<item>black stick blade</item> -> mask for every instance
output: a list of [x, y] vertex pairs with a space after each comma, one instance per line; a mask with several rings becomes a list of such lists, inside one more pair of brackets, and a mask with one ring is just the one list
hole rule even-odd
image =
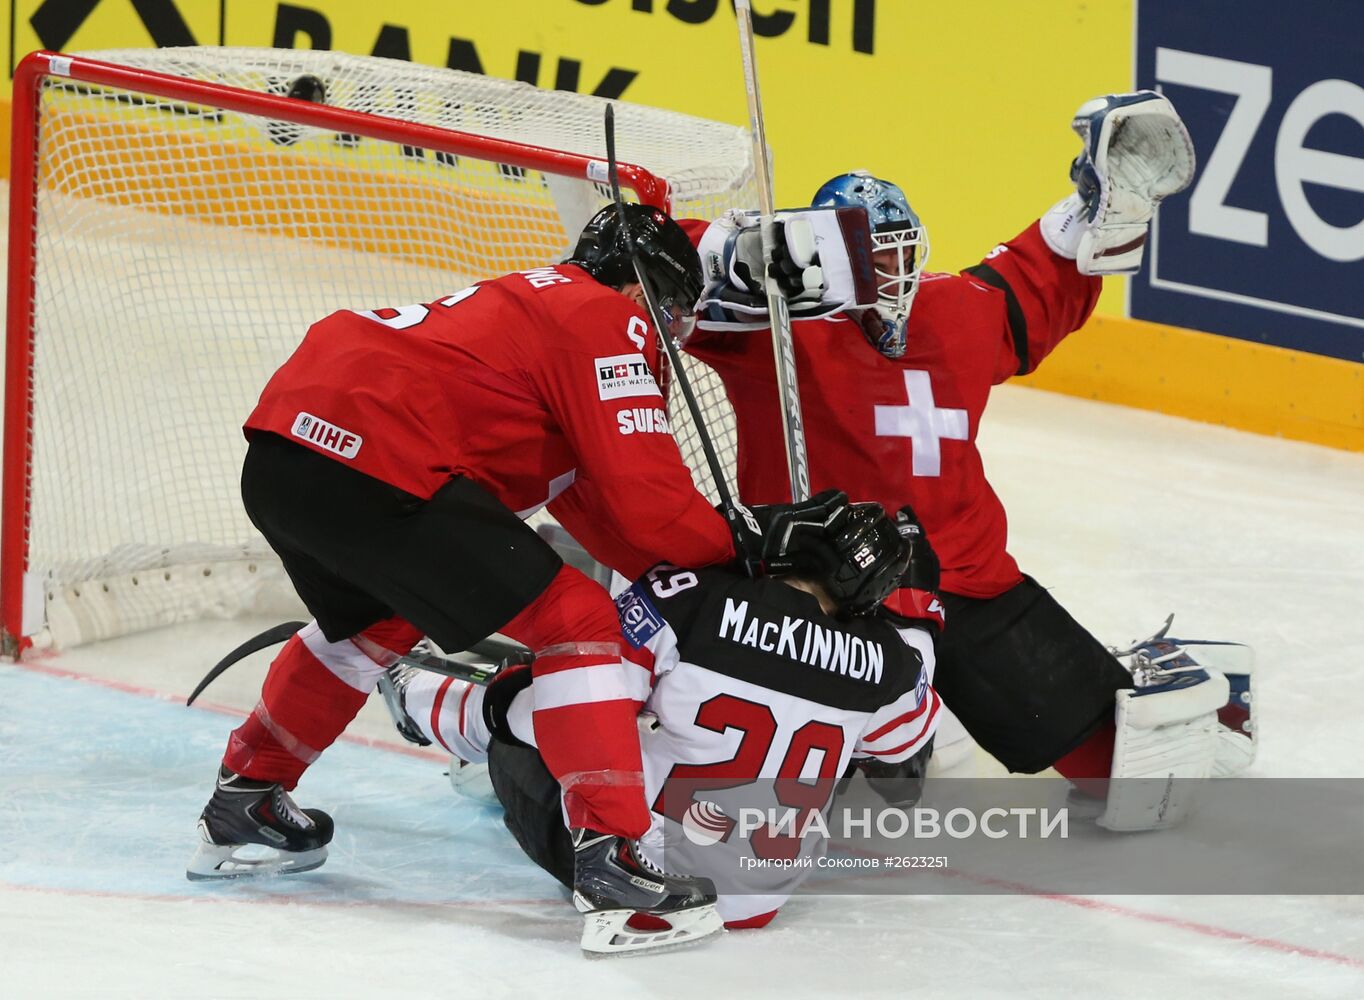
[[235, 648], [214, 666], [204, 677], [189, 696], [186, 702], [187, 706], [192, 705], [205, 688], [236, 662], [255, 652], [286, 641], [305, 626], [306, 622], [286, 622], [264, 631]]

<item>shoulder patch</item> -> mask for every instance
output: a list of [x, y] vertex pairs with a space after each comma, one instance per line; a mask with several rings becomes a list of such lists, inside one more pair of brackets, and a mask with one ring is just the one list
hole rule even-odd
[[664, 627], [665, 622], [645, 592], [643, 581], [638, 581], [617, 596], [615, 602], [618, 616], [623, 634], [632, 647], [637, 649], [642, 647]]
[[642, 354], [626, 354], [594, 358], [594, 366], [601, 400], [638, 396], [661, 396], [660, 391]]

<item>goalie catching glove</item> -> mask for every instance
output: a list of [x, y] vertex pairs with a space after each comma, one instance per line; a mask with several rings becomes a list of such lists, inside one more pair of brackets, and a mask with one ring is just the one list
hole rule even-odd
[[1169, 99], [1151, 90], [1132, 93], [1094, 98], [1079, 107], [1072, 121], [1072, 128], [1082, 140], [1083, 149], [1070, 168], [1077, 191], [1053, 207], [1042, 219], [1042, 235], [1053, 251], [1076, 262], [1079, 272], [1088, 275], [1135, 274], [1142, 262], [1149, 223], [1161, 199], [1187, 188], [1195, 173], [1195, 155], [1190, 136]]

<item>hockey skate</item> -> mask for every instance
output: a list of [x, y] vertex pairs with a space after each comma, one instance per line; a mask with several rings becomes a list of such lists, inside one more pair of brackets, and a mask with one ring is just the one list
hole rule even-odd
[[1176, 638], [1169, 635], [1174, 615], [1170, 614], [1160, 629], [1150, 638], [1136, 642], [1126, 649], [1109, 648], [1138, 683], [1154, 672], [1187, 670], [1200, 668], [1213, 670], [1226, 676], [1230, 690], [1229, 701], [1218, 710], [1217, 751], [1213, 769], [1213, 777], [1232, 777], [1241, 774], [1254, 762], [1258, 742], [1253, 694], [1254, 652], [1249, 646], [1235, 642]]
[[327, 858], [327, 845], [333, 837], [333, 821], [326, 813], [316, 809], [300, 810], [279, 784], [247, 779], [223, 767], [219, 773], [217, 786], [198, 823], [200, 843], [186, 870], [187, 878], [194, 881], [310, 871], [321, 866]]
[[574, 905], [586, 917], [581, 942], [582, 950], [591, 955], [611, 955], [648, 951], [690, 943], [723, 930], [723, 922], [715, 908], [717, 898], [713, 884], [708, 878], [668, 874], [642, 856], [635, 841], [582, 828], [571, 831], [575, 850]]

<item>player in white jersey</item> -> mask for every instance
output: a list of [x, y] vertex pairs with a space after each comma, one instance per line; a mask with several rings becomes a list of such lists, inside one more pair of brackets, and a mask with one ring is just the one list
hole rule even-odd
[[[740, 809], [761, 802], [806, 814], [825, 809], [851, 761], [893, 766], [912, 759], [932, 739], [940, 702], [929, 684], [937, 623], [887, 615], [879, 604], [905, 578], [930, 592], [936, 586], [937, 562], [911, 513], [902, 511], [896, 527], [876, 504], [854, 505], [834, 542], [842, 560], [817, 579], [750, 579], [724, 568], [686, 569], [659, 565], [618, 596], [616, 605], [627, 645], [617, 693], [640, 707], [645, 790], [654, 823], [637, 845], [617, 845], [605, 863], [650, 878], [649, 870], [709, 876], [717, 885], [716, 921], [699, 927], [691, 911], [679, 930], [676, 914], [592, 907], [576, 893], [579, 909], [590, 910], [583, 948], [604, 951], [636, 950], [699, 937], [713, 930], [764, 926], [810, 869], [743, 862], [820, 854], [826, 842], [817, 835], [798, 839], [766, 828], [746, 836], [735, 828]], [[486, 761], [508, 828], [532, 859], [570, 888], [583, 886], [583, 864], [603, 864], [600, 850], [573, 840], [563, 824], [559, 788], [535, 753], [532, 712], [568, 693], [521, 668], [483, 688], [420, 670], [400, 670], [393, 681], [401, 731], [415, 728], [463, 761]]]

